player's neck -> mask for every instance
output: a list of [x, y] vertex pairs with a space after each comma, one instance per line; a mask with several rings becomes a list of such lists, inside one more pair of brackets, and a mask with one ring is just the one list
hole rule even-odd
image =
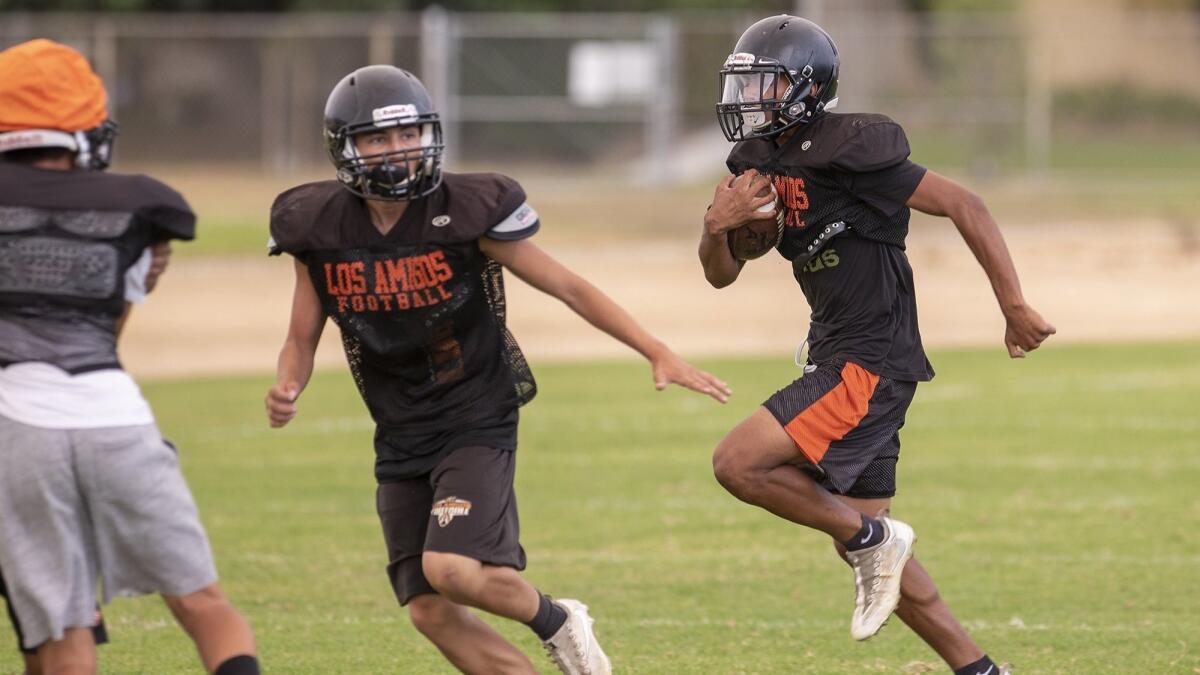
[[404, 201], [365, 200], [372, 223], [379, 232], [386, 235], [395, 225], [408, 207], [409, 202]]

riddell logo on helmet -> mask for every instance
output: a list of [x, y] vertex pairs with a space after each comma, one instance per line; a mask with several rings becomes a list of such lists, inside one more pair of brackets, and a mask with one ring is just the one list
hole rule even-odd
[[756, 58], [753, 54], [742, 52], [740, 53], [734, 53], [729, 55], [725, 63], [725, 68], [747, 68], [755, 64]]
[[371, 112], [374, 123], [388, 122], [399, 123], [410, 121], [415, 121], [418, 117], [418, 112], [415, 105], [409, 104], [398, 104], [375, 109]]
[[0, 152], [30, 148], [43, 147], [49, 145], [59, 145], [59, 143], [50, 143], [47, 135], [42, 132], [36, 131], [31, 132], [13, 132], [0, 134]]

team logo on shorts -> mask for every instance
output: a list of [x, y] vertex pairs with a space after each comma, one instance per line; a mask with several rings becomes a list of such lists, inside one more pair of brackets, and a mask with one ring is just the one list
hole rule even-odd
[[432, 225], [436, 227], [444, 227], [448, 225], [451, 221], [450, 216], [446, 215], [440, 215], [432, 218]]
[[472, 505], [470, 501], [460, 499], [454, 496], [451, 496], [435, 502], [431, 510], [431, 515], [437, 516], [437, 522], [440, 527], [446, 527], [457, 516], [468, 516]]

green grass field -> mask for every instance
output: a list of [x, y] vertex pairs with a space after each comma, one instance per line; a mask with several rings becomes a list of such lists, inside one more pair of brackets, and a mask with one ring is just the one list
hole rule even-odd
[[[1101, 347], [1051, 346], [1023, 362], [1010, 362], [999, 349], [934, 353], [939, 378], [920, 389], [907, 421], [895, 512], [915, 526], [921, 538], [916, 550], [965, 624], [995, 658], [1014, 661], [1021, 673], [1198, 673], [1200, 663], [1200, 343]], [[869, 643], [853, 643], [848, 634], [853, 581], [823, 536], [785, 523], [727, 496], [710, 475], [709, 453], [723, 432], [797, 372], [787, 357], [706, 363], [735, 386], [735, 399], [724, 407], [681, 391], [654, 393], [645, 366], [633, 362], [535, 366], [542, 393], [523, 413], [518, 483], [529, 579], [549, 593], [588, 601], [618, 673], [945, 673], [929, 650], [895, 620]], [[373, 507], [371, 425], [346, 374], [318, 374], [293, 425], [281, 431], [268, 430], [260, 410], [268, 376], [153, 383], [145, 387], [165, 433], [177, 443], [218, 558], [225, 590], [253, 622], [268, 673], [452, 673], [407, 621], [383, 577], [384, 550]], [[191, 647], [158, 600], [120, 599], [106, 609], [113, 641], [100, 652], [103, 673], [200, 673]], [[524, 626], [497, 624], [547, 672], [551, 667]], [[0, 651], [0, 673], [18, 671], [16, 651]]]

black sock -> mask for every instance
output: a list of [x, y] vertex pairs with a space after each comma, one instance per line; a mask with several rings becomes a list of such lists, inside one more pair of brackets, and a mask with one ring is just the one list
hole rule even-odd
[[226, 660], [219, 665], [214, 672], [214, 675], [260, 675], [260, 671], [258, 662], [255, 656], [247, 655], [239, 655]]
[[540, 593], [540, 603], [537, 613], [533, 619], [526, 623], [541, 640], [545, 641], [554, 635], [567, 620], [567, 611], [556, 603], [552, 602], [549, 596]]
[[883, 541], [885, 533], [884, 526], [879, 520], [862, 515], [862, 527], [857, 533], [843, 543], [844, 547], [849, 551], [855, 551], [871, 547], [876, 545]]
[[982, 658], [970, 664], [954, 670], [955, 675], [998, 675], [998, 669], [995, 663], [985, 654]]

